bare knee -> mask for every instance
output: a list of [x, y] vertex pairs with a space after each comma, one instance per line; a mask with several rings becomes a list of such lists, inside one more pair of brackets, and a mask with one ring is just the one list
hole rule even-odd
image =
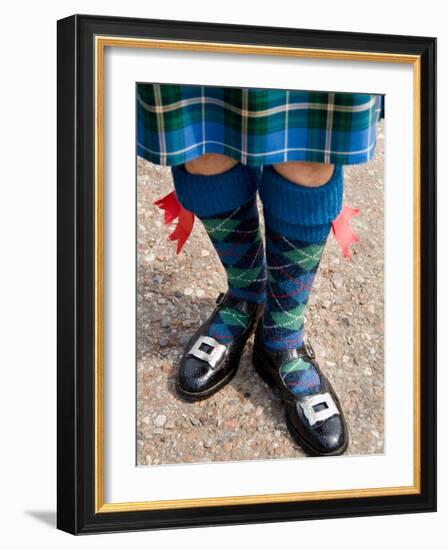
[[308, 187], [318, 187], [328, 182], [332, 175], [334, 170], [334, 165], [321, 163], [311, 162], [290, 161], [290, 162], [279, 163], [273, 164], [275, 170], [282, 176], [293, 183], [299, 184]]
[[185, 163], [185, 168], [189, 173], [199, 175], [214, 175], [223, 173], [234, 167], [239, 162], [236, 160], [223, 154], [211, 153], [207, 153]]

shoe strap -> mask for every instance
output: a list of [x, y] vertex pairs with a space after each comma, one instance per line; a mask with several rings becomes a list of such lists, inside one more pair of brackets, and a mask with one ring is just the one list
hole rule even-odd
[[231, 307], [236, 309], [243, 313], [248, 315], [252, 317], [260, 306], [258, 304], [243, 300], [235, 297], [228, 293], [230, 292], [224, 293], [221, 292], [218, 296], [216, 300], [216, 304], [220, 307]]

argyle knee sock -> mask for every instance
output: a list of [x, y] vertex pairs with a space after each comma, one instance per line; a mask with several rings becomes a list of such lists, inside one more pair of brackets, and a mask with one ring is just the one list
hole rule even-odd
[[[263, 169], [260, 185], [260, 195], [263, 201], [266, 230], [266, 254], [268, 271], [267, 298], [263, 316], [263, 342], [266, 347], [273, 350], [280, 350], [299, 347], [303, 344], [304, 330], [304, 317], [309, 296], [331, 226], [331, 222], [338, 214], [342, 205], [343, 177], [341, 167], [336, 166], [332, 176], [328, 182], [320, 187], [310, 188], [290, 182], [277, 173], [270, 165]], [[290, 361], [282, 365], [280, 374], [288, 387], [297, 395], [320, 392], [320, 379], [316, 370], [310, 362], [299, 358]]]
[[[227, 172], [211, 176], [194, 175], [187, 172], [183, 166], [173, 167], [172, 172], [177, 197], [183, 206], [194, 213], [202, 222], [226, 272], [229, 294], [234, 297], [258, 304], [265, 301], [266, 272], [264, 248], [260, 232], [256, 197], [258, 170], [239, 164]], [[221, 307], [210, 325], [208, 335], [225, 344], [229, 344], [246, 329], [250, 321], [249, 316], [230, 306]]]

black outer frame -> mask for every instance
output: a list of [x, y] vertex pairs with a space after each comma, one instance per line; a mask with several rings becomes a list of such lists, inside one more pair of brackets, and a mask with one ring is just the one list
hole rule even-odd
[[[75, 15], [58, 21], [57, 69], [58, 73], [57, 106], [58, 124], [58, 192], [57, 299], [58, 305], [57, 438], [57, 527], [72, 534], [301, 520], [436, 511], [436, 149], [436, 38], [307, 30], [299, 29], [81, 15]], [[416, 495], [352, 498], [318, 501], [238, 505], [149, 511], [94, 513], [94, 197], [94, 35], [165, 39], [390, 53], [418, 55], [421, 59], [421, 394], [421, 493]]]

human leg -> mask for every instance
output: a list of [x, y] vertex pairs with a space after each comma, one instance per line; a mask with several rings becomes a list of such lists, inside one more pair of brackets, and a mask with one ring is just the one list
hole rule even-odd
[[260, 196], [263, 203], [266, 229], [266, 253], [268, 273], [267, 296], [263, 317], [258, 326], [254, 348], [254, 363], [258, 371], [270, 384], [279, 389], [285, 401], [288, 426], [294, 438], [311, 454], [340, 454], [347, 446], [347, 430], [337, 397], [315, 360], [311, 347], [304, 343], [304, 318], [309, 296], [331, 226], [331, 222], [338, 214], [342, 205], [343, 175], [341, 166], [320, 165], [320, 167], [298, 166], [294, 173], [294, 178], [287, 179], [278, 172], [291, 173], [291, 167], [283, 167], [279, 170], [271, 166], [264, 167], [260, 185]]
[[265, 298], [266, 274], [263, 243], [261, 238], [256, 200], [259, 171], [221, 155], [211, 158], [208, 154], [202, 163], [200, 157], [197, 162], [174, 167], [172, 171], [176, 194], [183, 207], [192, 212], [201, 220], [226, 272], [228, 289], [225, 295], [219, 297], [217, 306], [208, 320], [198, 330], [187, 345], [180, 365], [177, 387], [180, 394], [191, 399], [207, 397], [216, 391], [229, 380], [236, 370], [243, 347], [262, 309]]

